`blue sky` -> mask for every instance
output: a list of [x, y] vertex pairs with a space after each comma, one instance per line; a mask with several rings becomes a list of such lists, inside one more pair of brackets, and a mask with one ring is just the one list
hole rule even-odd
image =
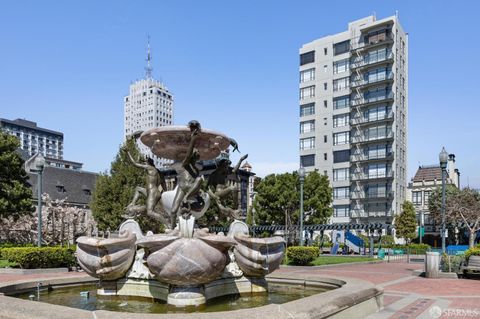
[[471, 1], [195, 1], [2, 1], [0, 13], [0, 118], [24, 118], [38, 122], [39, 126], [65, 132], [65, 159], [83, 162], [85, 170], [100, 171], [108, 169], [122, 140], [123, 96], [127, 94], [130, 82], [143, 76], [146, 36], [150, 33], [155, 77], [163, 81], [175, 95], [175, 124], [185, 124], [191, 119], [197, 119], [206, 127], [219, 130], [237, 139], [241, 150], [250, 154], [249, 160], [260, 175], [294, 169], [298, 166], [298, 49], [305, 43], [326, 35], [344, 31], [349, 21], [376, 13], [378, 19], [392, 15], [398, 10], [402, 25], [409, 34], [409, 176], [413, 176], [418, 164], [435, 164], [442, 146], [456, 155], [463, 185], [480, 187], [479, 109], [478, 94], [478, 56], [480, 49], [478, 17], [480, 2]]

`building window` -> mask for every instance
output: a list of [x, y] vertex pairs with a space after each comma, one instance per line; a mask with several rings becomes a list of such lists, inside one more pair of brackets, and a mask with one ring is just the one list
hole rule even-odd
[[376, 163], [374, 164], [369, 164], [368, 167], [368, 178], [379, 178], [386, 177], [387, 173], [387, 167], [386, 163]]
[[349, 77], [345, 77], [333, 81], [333, 90], [334, 92], [347, 89], [349, 88], [350, 80], [350, 78]]
[[342, 73], [348, 71], [349, 69], [349, 59], [342, 59], [344, 60], [337, 61], [333, 63], [333, 73], [336, 74]]
[[336, 181], [345, 181], [349, 180], [349, 168], [343, 168], [339, 169], [334, 169], [333, 172], [333, 180]]
[[349, 187], [338, 187], [334, 188], [334, 199], [348, 199], [349, 197]]
[[304, 53], [300, 55], [300, 65], [303, 65], [314, 62], [315, 60], [315, 51], [309, 51], [311, 52]]
[[328, 103], [327, 100], [324, 100], [324, 107], [327, 108], [328, 107]]
[[315, 147], [315, 138], [313, 137], [308, 138], [300, 139], [300, 150], [305, 150], [314, 149]]
[[349, 217], [350, 215], [350, 209], [349, 205], [334, 205], [334, 217]]
[[300, 156], [300, 160], [302, 167], [310, 167], [315, 166], [315, 155], [313, 154], [309, 155]]
[[346, 114], [335, 115], [333, 118], [333, 127], [341, 127], [346, 126], [349, 124], [350, 114], [348, 113], [344, 113]]
[[351, 96], [348, 95], [339, 97], [333, 99], [333, 105], [334, 109], [339, 109], [348, 107], [350, 102], [350, 97]]
[[387, 117], [388, 110], [387, 106], [383, 105], [381, 106], [380, 106], [368, 109], [364, 114], [364, 118], [368, 120], [369, 121], [374, 121], [384, 119]]
[[328, 123], [327, 118], [324, 118], [324, 125], [327, 125]]
[[328, 53], [328, 49], [326, 48], [324, 48], [324, 55], [327, 55]]
[[315, 130], [315, 121], [313, 120], [309, 120], [311, 121], [305, 121], [300, 123], [300, 133], [305, 133], [314, 132]]
[[334, 55], [337, 55], [342, 54], [349, 51], [350, 47], [350, 42], [349, 40], [334, 44]]
[[348, 144], [349, 142], [350, 136], [350, 132], [348, 131], [344, 132], [336, 133], [333, 135], [333, 145], [341, 145]]
[[391, 94], [391, 92], [390, 88], [386, 87], [381, 87], [383, 88], [378, 88], [370, 90], [364, 93], [364, 97], [367, 102], [372, 102], [382, 100], [393, 97]]
[[420, 191], [416, 191], [412, 192], [412, 200], [413, 204], [418, 205], [422, 205], [422, 192]]
[[366, 56], [365, 54], [364, 61], [366, 63], [374, 63], [376, 62], [385, 60], [387, 57], [387, 49], [385, 48], [381, 49], [370, 51]]
[[389, 126], [385, 125], [381, 125], [377, 126], [371, 127], [366, 130], [366, 135], [367, 140], [374, 140], [386, 138], [391, 132], [391, 128]]
[[313, 68], [306, 70], [300, 72], [300, 83], [302, 83], [311, 81], [315, 80], [315, 69]]
[[324, 73], [327, 73], [328, 71], [328, 66], [326, 65], [324, 65]]
[[370, 44], [374, 44], [380, 42], [385, 41], [389, 35], [389, 30], [382, 30], [374, 32], [373, 32], [365, 36], [365, 43]]
[[325, 154], [324, 152], [324, 160], [326, 161], [328, 157], [326, 152]]
[[333, 154], [333, 161], [334, 163], [349, 162], [350, 158], [350, 150], [344, 150], [340, 151], [334, 151]]
[[315, 97], [315, 86], [307, 86], [309, 87], [301, 88], [300, 91], [300, 100], [303, 100], [309, 98]]
[[324, 143], [327, 143], [327, 135], [324, 135]]
[[327, 82], [324, 82], [324, 90], [327, 90], [328, 86], [327, 87]]
[[301, 117], [310, 115], [314, 115], [315, 113], [315, 103], [310, 103], [308, 104], [300, 105], [300, 115]]
[[366, 188], [367, 192], [367, 196], [370, 198], [377, 198], [386, 197], [387, 193], [387, 189], [386, 185], [368, 185]]
[[372, 83], [384, 80], [387, 78], [387, 73], [389, 73], [389, 70], [386, 68], [377, 68], [377, 69], [369, 71], [365, 76], [365, 79], [369, 82], [367, 83]]
[[431, 191], [424, 191], [424, 201], [425, 205], [428, 205], [429, 198], [431, 194]]
[[367, 151], [368, 159], [373, 159], [384, 158], [391, 153], [391, 145], [387, 145], [383, 144], [385, 145], [378, 145], [370, 146]]

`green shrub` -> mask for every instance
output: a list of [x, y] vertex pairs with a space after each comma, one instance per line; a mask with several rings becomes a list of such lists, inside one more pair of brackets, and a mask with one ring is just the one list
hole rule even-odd
[[443, 254], [442, 257], [441, 267], [443, 272], [453, 272], [460, 273], [460, 268], [465, 258], [463, 255], [451, 255]]
[[423, 244], [411, 244], [406, 247], [413, 253], [424, 253], [429, 250], [430, 250], [431, 246], [427, 244], [421, 243]]
[[35, 247], [35, 245], [31, 243], [18, 243], [6, 242], [4, 243], [0, 243], [0, 248], [5, 248], [22, 247]]
[[295, 265], [307, 265], [314, 260], [319, 256], [319, 248], [317, 247], [296, 246], [292, 246], [287, 248], [286, 254], [289, 261], [290, 262]]
[[468, 260], [469, 257], [473, 255], [474, 256], [480, 256], [480, 248], [478, 245], [477, 247], [469, 248], [469, 249], [465, 251], [465, 255], [464, 255], [467, 260]]
[[385, 235], [381, 237], [381, 243], [382, 247], [389, 247], [395, 245], [395, 241], [393, 236], [389, 235]]
[[9, 262], [16, 263], [22, 268], [26, 269], [41, 268], [69, 267], [75, 265], [76, 261], [74, 254], [74, 250], [72, 249], [60, 247], [16, 247], [14, 248], [4, 248], [0, 249], [0, 259], [8, 260]]

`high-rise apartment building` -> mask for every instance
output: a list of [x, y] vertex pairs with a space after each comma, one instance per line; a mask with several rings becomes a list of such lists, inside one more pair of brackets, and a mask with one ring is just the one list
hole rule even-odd
[[0, 128], [7, 133], [16, 136], [20, 142], [20, 148], [25, 155], [25, 156], [30, 157], [40, 152], [46, 158], [61, 160], [63, 159], [63, 133], [44, 128], [38, 127], [36, 122], [20, 119], [11, 120], [0, 118]]
[[408, 92], [408, 36], [403, 30], [396, 15], [378, 21], [373, 15], [350, 23], [347, 31], [318, 39], [302, 46], [300, 52], [300, 161], [307, 171], [316, 169], [329, 177], [333, 190], [333, 223], [356, 222], [382, 222], [391, 223], [395, 214], [401, 213], [401, 206], [406, 197]]
[[[124, 97], [124, 134], [125, 138], [139, 131], [144, 131], [161, 126], [172, 125], [173, 121], [173, 108], [174, 106], [172, 94], [164, 84], [152, 78], [152, 73], [150, 45], [148, 43], [147, 52], [147, 62], [145, 78], [134, 82], [130, 85], [129, 94]], [[166, 160], [156, 158], [148, 148], [139, 145], [142, 152], [154, 158], [156, 165], [160, 166], [166, 163]]]

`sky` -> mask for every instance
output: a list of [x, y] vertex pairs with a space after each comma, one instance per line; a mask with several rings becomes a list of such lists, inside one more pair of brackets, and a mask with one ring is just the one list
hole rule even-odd
[[480, 134], [478, 88], [478, 56], [480, 49], [478, 16], [480, 1], [285, 1], [279, 0], [205, 1], [59, 1], [19, 1], [0, 1], [0, 117], [10, 119], [23, 118], [37, 122], [38, 126], [64, 132], [64, 159], [83, 162], [85, 170], [99, 172], [108, 170], [123, 140], [123, 101], [131, 82], [144, 76], [147, 33], [151, 39], [154, 78], [163, 81], [175, 97], [174, 124], [183, 125], [192, 119], [200, 120], [203, 127], [217, 130], [235, 138], [258, 176], [298, 169], [298, 107], [298, 50], [303, 44], [327, 35], [345, 31], [351, 21], [374, 14], [380, 19], [398, 13], [404, 30], [409, 33], [409, 102], [408, 165], [409, 179], [420, 165], [438, 163], [438, 155], [442, 147], [455, 154], [463, 186], [480, 187]]

